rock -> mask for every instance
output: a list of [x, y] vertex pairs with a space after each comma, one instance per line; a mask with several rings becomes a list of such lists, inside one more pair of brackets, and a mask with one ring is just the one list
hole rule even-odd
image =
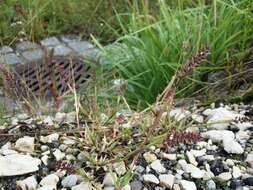
[[107, 186], [102, 189], [104, 190], [115, 190], [115, 187], [113, 186]]
[[55, 116], [55, 121], [56, 119], [57, 123], [72, 123], [76, 121], [76, 113], [74, 112], [65, 113], [57, 112]]
[[150, 163], [156, 160], [157, 159], [156, 155], [150, 152], [147, 152], [143, 154], [143, 156], [147, 163]]
[[131, 186], [128, 184], [124, 186], [123, 185], [122, 190], [131, 190]]
[[13, 155], [1, 156], [0, 157], [0, 177], [6, 176], [10, 176], [21, 175], [31, 173], [39, 170], [39, 166], [41, 163], [41, 161], [39, 159], [31, 157], [30, 155], [12, 154]]
[[236, 179], [232, 179], [230, 182], [230, 188], [233, 190], [238, 190], [242, 189], [242, 184], [241, 180]]
[[210, 169], [214, 174], [216, 176], [226, 171], [225, 170], [225, 169], [223, 164], [221, 160], [213, 160], [215, 161], [211, 161], [210, 164]]
[[55, 133], [54, 133], [52, 134], [51, 134], [47, 136], [42, 136], [40, 137], [40, 141], [43, 143], [51, 143], [57, 141], [58, 141], [59, 137], [59, 134]]
[[171, 174], [163, 174], [159, 176], [160, 184], [160, 185], [169, 189], [172, 189], [173, 185], [175, 181], [175, 176], [174, 176]]
[[234, 179], [241, 177], [242, 176], [241, 169], [240, 171], [239, 167], [235, 166], [233, 166], [233, 173], [232, 174], [233, 178], [236, 178]]
[[225, 172], [220, 174], [219, 173], [218, 178], [224, 181], [227, 181], [231, 179], [232, 177], [231, 173], [229, 172]]
[[235, 124], [238, 129], [242, 131], [248, 130], [249, 128], [253, 127], [253, 124], [249, 122], [244, 122], [242, 123], [240, 122]]
[[234, 139], [234, 133], [232, 131], [224, 130], [212, 130], [202, 133], [201, 134], [202, 137], [205, 138], [210, 139], [214, 142], [222, 142], [224, 138], [225, 139]]
[[20, 189], [25, 190], [36, 190], [37, 188], [37, 186], [38, 184], [36, 179], [35, 176], [30, 176], [32, 177], [29, 177], [21, 181], [17, 181], [16, 184], [19, 188], [20, 186]]
[[212, 180], [208, 180], [206, 183], [206, 190], [216, 190], [216, 185], [214, 181]]
[[107, 173], [104, 178], [103, 183], [104, 186], [114, 186], [117, 179], [117, 177], [116, 173]]
[[46, 185], [37, 189], [38, 190], [56, 190], [56, 188], [54, 186], [50, 185]]
[[120, 176], [124, 175], [126, 173], [126, 169], [125, 164], [122, 160], [121, 162], [114, 163], [113, 166], [115, 172]]
[[252, 169], [253, 167], [253, 151], [248, 154], [246, 159], [245, 162], [249, 164]]
[[169, 116], [174, 118], [178, 121], [179, 121], [187, 117], [191, 114], [189, 111], [183, 109], [185, 108], [174, 108], [176, 109], [172, 109], [169, 113]]
[[144, 181], [150, 183], [159, 184], [159, 180], [155, 175], [151, 174], [144, 174], [143, 177]]
[[23, 152], [32, 153], [34, 152], [34, 137], [25, 136], [22, 138], [20, 138], [16, 141], [15, 146], [16, 149]]
[[143, 189], [143, 185], [141, 181], [133, 181], [130, 183], [131, 189], [132, 190], [142, 190]]
[[243, 182], [245, 185], [252, 186], [253, 186], [253, 177], [249, 177], [244, 179], [243, 178]]
[[198, 123], [203, 123], [204, 121], [204, 117], [202, 115], [196, 114], [192, 114], [192, 116], [191, 116], [193, 120], [197, 122]]
[[43, 164], [47, 166], [48, 164], [49, 156], [47, 155], [45, 155], [41, 157], [41, 162], [42, 160]]
[[45, 124], [52, 126], [54, 125], [53, 119], [54, 118], [50, 116], [46, 116], [43, 121]]
[[237, 113], [233, 111], [228, 110], [225, 108], [221, 107], [219, 108], [213, 109], [209, 115], [208, 119], [207, 124], [209, 124], [209, 128], [221, 130], [227, 129], [228, 126], [231, 121], [237, 118], [243, 118], [244, 116], [244, 115]]
[[13, 49], [9, 46], [4, 46], [0, 47], [0, 55], [3, 54], [5, 54], [13, 52]]
[[194, 182], [185, 180], [181, 180], [180, 183], [180, 184], [182, 188], [182, 190], [197, 190], [197, 188]]
[[66, 176], [61, 182], [61, 184], [63, 187], [70, 188], [76, 185], [78, 179], [76, 175], [68, 175], [70, 176]]
[[198, 150], [192, 150], [194, 149], [190, 150], [190, 153], [195, 157], [200, 157], [206, 155], [206, 149]]
[[223, 141], [223, 145], [224, 149], [227, 153], [238, 154], [242, 154], [244, 151], [242, 147], [239, 143], [232, 139], [230, 139], [224, 138]]
[[71, 54], [72, 52], [72, 50], [65, 45], [63, 44], [59, 44], [61, 45], [58, 45], [54, 47], [48, 47], [49, 50], [53, 49], [54, 51], [54, 55], [57, 56], [67, 56]]
[[203, 178], [206, 173], [206, 171], [204, 170], [200, 170], [199, 168], [195, 167], [191, 167], [191, 172], [190, 170], [191, 176], [192, 178], [199, 179]]
[[57, 183], [59, 182], [59, 178], [58, 176], [54, 174], [49, 174], [51, 175], [48, 175], [41, 180], [39, 184], [44, 187], [48, 187], [50, 188], [57, 189]]
[[71, 190], [93, 190], [92, 185], [91, 183], [87, 182], [83, 182], [78, 185], [72, 187]]
[[188, 158], [189, 162], [195, 166], [199, 165], [198, 164], [198, 163], [195, 158], [191, 152], [187, 151], [186, 154], [186, 155]]
[[191, 172], [190, 171], [187, 163], [185, 160], [182, 159], [178, 161], [178, 165], [187, 173]]
[[229, 166], [230, 166], [230, 167], [235, 165], [234, 161], [231, 159], [227, 159], [225, 163]]
[[166, 172], [166, 168], [162, 165], [160, 160], [156, 160], [152, 162], [150, 166], [151, 166], [151, 168], [155, 170], [157, 173], [165, 173]]
[[29, 118], [28, 114], [25, 113], [21, 113], [16, 116], [18, 120], [24, 120], [29, 119]]
[[56, 149], [53, 153], [53, 154], [55, 157], [57, 161], [58, 161], [62, 160], [65, 156], [65, 153], [63, 153], [58, 149]]
[[162, 158], [173, 161], [176, 160], [177, 160], [177, 154], [171, 154], [161, 153], [161, 158]]
[[249, 135], [248, 131], [241, 131], [241, 130], [237, 132], [236, 135], [236, 140], [237, 140], [242, 143], [244, 143], [248, 140], [250, 139], [250, 135]]
[[178, 184], [174, 184], [173, 186], [173, 190], [181, 190], [180, 185]]

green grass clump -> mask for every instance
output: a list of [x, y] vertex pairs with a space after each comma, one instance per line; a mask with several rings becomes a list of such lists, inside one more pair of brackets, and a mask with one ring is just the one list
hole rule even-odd
[[49, 36], [61, 33], [80, 33], [88, 38], [91, 32], [92, 33], [100, 37], [102, 41], [110, 41], [116, 37], [108, 28], [105, 23], [110, 25], [115, 28], [119, 28], [116, 26], [114, 10], [120, 12], [124, 12], [127, 10], [128, 6], [127, 0], [123, 0], [119, 2], [116, 0], [110, 0], [106, 1], [102, 0], [48, 0], [8, 0], [0, 3], [0, 43], [6, 43], [14, 41], [18, 38], [27, 38], [31, 40], [37, 40], [47, 36]]
[[207, 72], [223, 69], [228, 69], [232, 67], [236, 64], [241, 64], [250, 48], [250, 42], [253, 38], [252, 34], [253, 30], [252, 26], [253, 22], [251, 8], [251, 0], [245, 0], [240, 1], [216, 0], [207, 3], [203, 1], [199, 1], [190, 5], [179, 5], [172, 7], [167, 5], [165, 1], [158, 0], [159, 10], [156, 14], [151, 14], [144, 2], [142, 7], [138, 6], [134, 6], [133, 10], [129, 15], [130, 23], [124, 23], [118, 14], [118, 19], [122, 28], [125, 33], [118, 41], [121, 45], [113, 51], [108, 52], [108, 57], [115, 67], [119, 77], [125, 79], [128, 87], [125, 90], [125, 95], [129, 103], [134, 106], [138, 105], [142, 107], [154, 102], [158, 94], [162, 92], [165, 87], [180, 65], [184, 63], [202, 47], [207, 44], [211, 49], [211, 53], [206, 62], [196, 70], [192, 76], [185, 80], [178, 86], [177, 96], [183, 96], [190, 95], [193, 91], [206, 85], [204, 79]]

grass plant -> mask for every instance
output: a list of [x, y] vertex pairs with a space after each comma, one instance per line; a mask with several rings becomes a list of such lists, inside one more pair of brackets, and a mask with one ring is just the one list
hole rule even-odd
[[126, 34], [117, 40], [121, 45], [114, 51], [107, 51], [108, 60], [115, 66], [119, 78], [124, 79], [128, 87], [125, 90], [125, 96], [130, 105], [137, 107], [144, 107], [154, 102], [157, 96], [171, 79], [175, 72], [180, 66], [183, 63], [203, 46], [208, 45], [211, 49], [211, 53], [206, 62], [193, 73], [193, 75], [182, 81], [177, 87], [177, 96], [188, 96], [195, 90], [206, 86], [206, 81], [207, 73], [223, 69], [228, 71], [237, 65], [241, 64], [248, 52], [252, 46], [251, 42], [253, 29], [251, 28], [253, 22], [251, 8], [251, 1], [247, 0], [239, 1], [215, 0], [207, 3], [204, 1], [197, 1], [189, 5], [179, 5], [172, 8], [163, 0], [159, 0], [159, 15], [151, 15], [143, 0], [143, 7], [135, 6], [129, 16], [130, 22], [126, 24], [118, 17], [122, 30]]

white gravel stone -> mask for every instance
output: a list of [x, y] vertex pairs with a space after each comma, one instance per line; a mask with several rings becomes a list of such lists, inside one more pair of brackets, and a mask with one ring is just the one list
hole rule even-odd
[[114, 171], [120, 176], [124, 175], [126, 173], [126, 169], [125, 164], [122, 160], [121, 162], [114, 163], [113, 166]]
[[48, 165], [49, 156], [48, 155], [44, 155], [43, 157], [42, 155], [41, 161], [42, 161], [44, 165]]
[[34, 137], [25, 136], [23, 137], [18, 139], [15, 144], [15, 148], [20, 151], [29, 153], [33, 153], [34, 151]]
[[84, 182], [80, 183], [81, 184], [75, 186], [70, 189], [72, 190], [93, 190], [91, 183], [87, 182]]
[[10, 176], [21, 175], [31, 173], [39, 170], [39, 166], [41, 163], [40, 159], [34, 158], [29, 155], [13, 154], [12, 155], [2, 156], [0, 156], [0, 177], [6, 176]]
[[31, 176], [21, 181], [17, 181], [16, 183], [18, 187], [19, 186], [22, 190], [36, 190], [37, 188], [37, 186], [38, 184], [36, 179], [35, 176]]
[[231, 111], [226, 108], [221, 107], [219, 108], [218, 108], [211, 110], [210, 114], [208, 115], [208, 119], [207, 124], [211, 124], [207, 127], [214, 129], [223, 130], [228, 128], [230, 121], [234, 120], [236, 118], [242, 118], [245, 116], [243, 115], [233, 111]]
[[237, 140], [242, 143], [244, 143], [248, 140], [250, 139], [250, 135], [249, 135], [248, 131], [238, 131], [235, 136], [236, 140]]
[[195, 166], [199, 165], [198, 164], [198, 163], [195, 158], [191, 152], [187, 151], [186, 154], [188, 158], [189, 162]]
[[224, 138], [225, 139], [234, 139], [234, 133], [232, 131], [224, 130], [212, 130], [202, 133], [201, 134], [202, 137], [205, 138], [210, 139], [214, 142], [222, 142]]
[[197, 122], [198, 123], [203, 123], [204, 121], [204, 117], [202, 115], [196, 114], [192, 114], [192, 116], [191, 116], [193, 120]]
[[211, 161], [215, 159], [214, 156], [215, 155], [207, 155], [203, 156], [203, 159], [209, 161]]
[[78, 178], [77, 177], [76, 175], [68, 175], [70, 176], [66, 176], [61, 182], [62, 186], [66, 188], [70, 188], [76, 185], [77, 183]]
[[157, 158], [158, 157], [154, 154], [150, 152], [147, 152], [143, 154], [143, 156], [146, 161], [146, 162], [150, 163], [156, 160]]
[[178, 121], [179, 121], [186, 118], [187, 117], [191, 114], [188, 110], [186, 110], [183, 108], [174, 108], [176, 109], [173, 109], [169, 112], [169, 116], [174, 118]]
[[159, 184], [159, 180], [155, 175], [151, 174], [144, 174], [143, 177], [144, 181], [147, 182], [157, 184]]
[[173, 185], [175, 181], [175, 176], [171, 174], [161, 174], [163, 175], [159, 175], [160, 185], [169, 189], [172, 189]]
[[122, 190], [131, 190], [131, 186], [128, 184], [124, 186], [123, 185]]
[[58, 176], [54, 174], [49, 174], [51, 175], [48, 175], [41, 180], [39, 184], [43, 187], [47, 187], [55, 189], [57, 189], [57, 183], [59, 182], [59, 178]]
[[190, 171], [187, 163], [185, 160], [182, 159], [178, 161], [178, 164], [181, 168], [183, 170], [187, 173], [191, 172]]
[[167, 159], [173, 161], [173, 160], [177, 160], [177, 154], [171, 154], [161, 153], [161, 158]]
[[233, 166], [233, 170], [232, 174], [233, 178], [238, 178], [242, 176], [242, 174], [240, 168], [236, 166]]
[[190, 173], [191, 173], [191, 177], [196, 179], [200, 179], [203, 178], [206, 172], [205, 170], [200, 170], [200, 169], [196, 167], [192, 167]]
[[166, 172], [166, 168], [162, 165], [160, 160], [156, 160], [152, 162], [150, 166], [151, 166], [151, 168], [155, 170], [157, 173], [165, 173]]
[[190, 150], [190, 152], [194, 157], [198, 157], [206, 155], [206, 149], [198, 150], [192, 150], [194, 149]]
[[232, 177], [231, 173], [229, 172], [226, 172], [219, 174], [218, 177], [219, 178], [222, 180], [227, 181], [231, 179]]
[[47, 136], [42, 136], [40, 137], [40, 141], [43, 143], [51, 143], [57, 141], [58, 141], [59, 137], [59, 134], [58, 133], [54, 133], [52, 134], [51, 134]]
[[251, 166], [252, 169], [253, 167], [253, 151], [251, 152], [247, 155], [247, 157], [245, 161], [246, 162]]
[[238, 154], [242, 154], [244, 151], [242, 147], [239, 143], [232, 139], [230, 139], [224, 138], [223, 141], [223, 145], [224, 149], [227, 153]]
[[117, 179], [117, 177], [116, 173], [107, 173], [104, 178], [103, 183], [104, 186], [114, 186]]
[[185, 180], [181, 180], [180, 183], [180, 184], [182, 188], [182, 190], [197, 190], [197, 188], [194, 182]]
[[55, 157], [57, 161], [58, 161], [62, 160], [65, 156], [65, 153], [63, 153], [58, 149], [56, 149], [53, 153], [53, 154]]
[[252, 127], [253, 127], [253, 124], [249, 122], [244, 122], [242, 123], [238, 122], [240, 123], [236, 123], [236, 127], [241, 130], [243, 131], [247, 130]]

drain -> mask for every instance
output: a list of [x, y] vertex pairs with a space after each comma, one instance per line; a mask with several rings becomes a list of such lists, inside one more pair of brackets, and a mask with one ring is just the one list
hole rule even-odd
[[[91, 67], [87, 64], [85, 64], [83, 59], [79, 58], [54, 57], [49, 61], [47, 60], [42, 62], [25, 64], [21, 65], [21, 64], [14, 67], [12, 73], [13, 80], [15, 84], [12, 88], [8, 90], [10, 94], [15, 95], [18, 97], [23, 96], [27, 98], [38, 97], [50, 98], [51, 97], [61, 96], [62, 95], [71, 89], [77, 89], [92, 77], [90, 71]], [[8, 86], [4, 87], [8, 89]], [[4, 82], [8, 84], [8, 82]]]

